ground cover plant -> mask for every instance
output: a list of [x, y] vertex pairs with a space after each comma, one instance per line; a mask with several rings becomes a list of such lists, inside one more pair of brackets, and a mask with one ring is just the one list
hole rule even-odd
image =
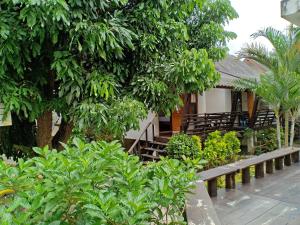
[[47, 147], [33, 149], [38, 156], [26, 161], [19, 159], [17, 166], [0, 160], [0, 211], [1, 225], [43, 225], [94, 224], [119, 225], [168, 224], [185, 224], [183, 215], [185, 200], [185, 194], [192, 189], [192, 182], [196, 179], [195, 172], [193, 167], [174, 159], [164, 159], [160, 162], [143, 166], [139, 161], [138, 157], [131, 156], [124, 152], [119, 143], [115, 142], [94, 142], [87, 144], [76, 138], [72, 144], [66, 146], [60, 153], [55, 150], [50, 151]]

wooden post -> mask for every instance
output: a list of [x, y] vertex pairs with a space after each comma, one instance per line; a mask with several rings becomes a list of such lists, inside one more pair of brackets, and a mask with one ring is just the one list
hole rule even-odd
[[215, 179], [208, 180], [208, 192], [211, 198], [212, 197], [216, 197], [217, 195], [217, 178], [213, 178]]
[[226, 174], [225, 177], [226, 183], [225, 185], [226, 189], [234, 189], [235, 187], [235, 173], [230, 173], [232, 174]]
[[147, 148], [148, 146], [148, 142], [149, 144], [148, 137], [148, 127], [145, 132], [146, 146]]
[[275, 169], [278, 170], [282, 170], [283, 168], [283, 158], [285, 157], [279, 157], [281, 158], [276, 158], [275, 161]]
[[260, 178], [264, 177], [264, 163], [260, 163], [256, 165], [255, 166], [255, 176], [256, 178]]
[[292, 154], [293, 162], [295, 163], [299, 162], [299, 152], [296, 152]]
[[253, 111], [254, 107], [255, 97], [253, 93], [251, 92], [247, 92], [247, 103], [249, 118], [251, 119], [253, 115]]
[[289, 154], [290, 155], [286, 155], [284, 158], [284, 162], [285, 166], [291, 166], [292, 160], [291, 159], [291, 155]]
[[270, 160], [266, 161], [266, 173], [268, 174], [272, 174], [274, 171], [274, 165], [273, 160]]
[[247, 168], [242, 169], [242, 183], [245, 184], [250, 183], [250, 178], [251, 180], [250, 173], [250, 167], [245, 167]]
[[155, 139], [155, 127], [153, 122], [151, 126], [152, 126], [152, 140], [154, 143]]

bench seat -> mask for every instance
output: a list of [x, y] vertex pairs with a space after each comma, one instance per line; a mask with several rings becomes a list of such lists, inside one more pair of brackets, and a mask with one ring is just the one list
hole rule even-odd
[[[266, 172], [270, 174], [273, 173], [274, 164], [273, 160], [275, 160], [275, 169], [280, 170], [283, 168], [283, 165], [290, 166], [292, 162], [299, 162], [299, 154], [300, 148], [294, 148], [290, 147], [277, 150], [247, 159], [238, 161], [234, 163], [229, 164], [211, 169], [199, 173], [200, 178], [204, 181], [208, 181], [208, 191], [211, 197], [217, 195], [217, 178], [225, 175], [226, 177], [225, 184], [226, 182], [226, 188], [229, 189], [235, 188], [235, 174], [242, 171], [242, 183], [249, 183], [251, 178], [250, 173], [250, 166], [255, 166], [255, 177], [260, 178], [264, 177], [265, 170], [266, 168]], [[266, 167], [264, 166], [266, 161]]]

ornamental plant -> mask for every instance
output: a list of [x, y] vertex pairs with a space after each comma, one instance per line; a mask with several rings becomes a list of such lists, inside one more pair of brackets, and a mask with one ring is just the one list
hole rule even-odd
[[137, 157], [126, 154], [118, 142], [92, 142], [87, 144], [79, 139], [74, 139], [71, 145], [64, 145], [64, 150], [60, 152], [54, 150], [50, 151], [47, 147], [33, 149], [38, 156], [26, 161], [19, 159], [16, 165], [0, 160], [0, 211], [1, 225], [46, 225], [104, 224], [109, 225], [122, 224], [126, 225], [175, 224], [184, 224], [183, 213], [185, 201], [185, 195], [192, 187], [192, 182], [196, 177], [193, 167], [174, 159], [165, 159], [160, 162], [143, 166]]
[[[267, 128], [269, 129], [265, 129], [258, 131], [257, 130], [256, 137], [255, 150], [255, 154], [259, 155], [260, 154], [268, 152], [273, 151], [277, 148], [277, 142], [276, 129], [274, 128]], [[282, 129], [281, 132], [281, 139], [283, 139], [284, 135]]]
[[213, 167], [221, 165], [228, 163], [237, 159], [238, 154], [241, 150], [240, 149], [240, 142], [236, 135], [236, 132], [230, 132], [226, 133], [223, 137], [220, 131], [216, 131], [209, 134], [204, 144], [205, 146], [204, 150], [203, 151], [203, 159], [207, 161], [208, 163], [208, 167]]
[[183, 157], [195, 159], [201, 157], [201, 150], [202, 148], [201, 141], [200, 137], [196, 136], [189, 136], [186, 134], [180, 133], [182, 134], [177, 134], [172, 136], [167, 144], [166, 148], [167, 152], [170, 157], [178, 159], [182, 159]]
[[237, 133], [233, 131], [230, 132], [226, 133], [225, 133], [223, 137], [223, 140], [226, 146], [226, 151], [227, 159], [233, 161], [237, 159], [237, 156], [238, 154], [241, 150], [241, 145], [240, 141], [237, 137]]

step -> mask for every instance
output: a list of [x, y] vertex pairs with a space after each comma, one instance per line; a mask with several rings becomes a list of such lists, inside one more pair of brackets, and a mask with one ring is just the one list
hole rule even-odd
[[141, 156], [143, 159], [147, 159], [160, 160], [160, 157], [146, 154], [141, 154]]
[[148, 147], [146, 147], [141, 150], [144, 150], [153, 152], [162, 153], [167, 153], [166, 150], [162, 150], [154, 148]]
[[167, 146], [167, 143], [164, 142], [154, 141], [149, 144], [152, 144], [156, 145], [165, 146], [163, 147]]

